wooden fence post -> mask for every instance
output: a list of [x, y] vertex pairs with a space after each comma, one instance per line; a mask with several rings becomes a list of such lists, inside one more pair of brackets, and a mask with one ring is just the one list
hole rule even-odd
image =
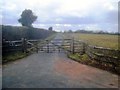
[[47, 53], [49, 53], [49, 44], [48, 40], [46, 40], [47, 44]]
[[36, 52], [38, 53], [39, 52], [38, 41], [36, 41], [35, 44]]
[[22, 38], [22, 51], [26, 53], [27, 51], [27, 40], [24, 38]]
[[83, 42], [83, 54], [85, 54], [86, 50], [86, 46], [87, 46], [85, 42]]
[[73, 55], [74, 53], [74, 36], [71, 41], [71, 51]]

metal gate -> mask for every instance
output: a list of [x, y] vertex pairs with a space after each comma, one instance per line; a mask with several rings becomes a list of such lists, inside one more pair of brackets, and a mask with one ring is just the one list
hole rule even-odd
[[84, 53], [84, 48], [85, 50], [84, 43], [81, 41], [77, 41], [73, 39], [54, 39], [50, 41], [48, 40], [41, 41], [37, 46], [38, 50], [38, 52], [44, 52], [48, 53], [57, 52], [65, 52], [78, 53], [82, 53], [80, 54]]
[[38, 44], [38, 48], [39, 48], [38, 52], [45, 52], [49, 53], [56, 52], [63, 52], [70, 51], [71, 43], [71, 39], [56, 39], [49, 41], [50, 40], [46, 40]]

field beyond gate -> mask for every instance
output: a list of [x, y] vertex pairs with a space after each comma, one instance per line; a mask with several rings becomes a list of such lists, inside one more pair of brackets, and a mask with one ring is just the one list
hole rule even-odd
[[[95, 34], [80, 34], [70, 33], [66, 33], [64, 34], [63, 35], [64, 38], [68, 37], [66, 38], [70, 37], [74, 39], [73, 41], [72, 39], [72, 44], [71, 42], [72, 47], [71, 51], [73, 54], [78, 53], [78, 55], [84, 55], [84, 54], [88, 55], [91, 59], [91, 60], [95, 60], [97, 62], [101, 65], [108, 66], [112, 68], [113, 70], [114, 71], [120, 74], [120, 62], [119, 64], [120, 60], [119, 56], [120, 54], [120, 50], [112, 48], [105, 48], [106, 46], [104, 47], [100, 47], [100, 45], [104, 45], [105, 43], [109, 43], [108, 42], [112, 44], [113, 43], [109, 41], [105, 41], [101, 41], [103, 44], [97, 45], [96, 47], [95, 43], [92, 43], [92, 46], [89, 42], [86, 41], [82, 37], [84, 36], [82, 35], [86, 35], [84, 37], [85, 38], [87, 39], [86, 40], [91, 40], [91, 43], [92, 42], [98, 42], [95, 38], [98, 35]], [[106, 35], [106, 38], [105, 38], [105, 35], [101, 35], [101, 37], [100, 39], [98, 40], [100, 41], [101, 38], [101, 40], [103, 40], [103, 38], [104, 37], [105, 39], [104, 40], [107, 39], [111, 39], [113, 37], [115, 37], [111, 40], [115, 40], [119, 39], [117, 37], [119, 36], [111, 35], [112, 36], [108, 35]], [[118, 45], [118, 41], [112, 41], [115, 42], [113, 45], [113, 48], [115, 44]], [[79, 35], [81, 38], [81, 40], [80, 38], [78, 39]], [[98, 36], [99, 38], [100, 36], [99, 34]], [[92, 39], [93, 37], [94, 37], [94, 39]], [[118, 48], [118, 47], [119, 46], [115, 47]], [[111, 44], [110, 46], [112, 46]], [[86, 36], [88, 37], [85, 37]], [[98, 43], [99, 44], [100, 42]], [[108, 46], [109, 47], [109, 44]], [[95, 37], [94, 36], [95, 35]]]

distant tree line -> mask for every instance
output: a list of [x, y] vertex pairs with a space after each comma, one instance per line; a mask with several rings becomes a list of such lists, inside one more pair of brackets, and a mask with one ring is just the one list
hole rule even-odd
[[43, 39], [49, 36], [54, 33], [56, 32], [54, 31], [48, 30], [36, 28], [23, 26], [22, 27], [14, 26], [6, 26], [2, 25], [2, 39], [9, 40], [20, 40], [21, 38], [32, 39]]
[[69, 33], [81, 33], [94, 34], [107, 34], [120, 35], [120, 33], [118, 32], [111, 32], [110, 34], [110, 32], [99, 30], [101, 31], [96, 31], [88, 30], [90, 31], [86, 30], [77, 30], [75, 31], [70, 30], [63, 32], [66, 33], [66, 32]]

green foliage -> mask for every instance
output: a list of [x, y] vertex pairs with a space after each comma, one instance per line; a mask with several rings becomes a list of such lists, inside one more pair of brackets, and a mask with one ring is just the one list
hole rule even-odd
[[89, 65], [95, 67], [105, 70], [118, 74], [120, 74], [120, 66], [119, 68], [120, 64], [118, 67], [115, 67], [116, 69], [117, 70], [113, 69], [113, 66], [111, 64], [102, 62], [101, 63], [93, 59], [89, 58], [90, 57], [86, 54], [81, 55], [78, 53], [74, 53], [76, 54], [68, 54], [68, 57], [72, 59], [73, 60], [74, 60], [83, 64]]
[[52, 31], [54, 29], [51, 27], [50, 26], [48, 30]]
[[4, 63], [12, 61], [19, 59], [20, 59], [27, 56], [29, 54], [25, 53], [19, 52], [16, 52], [12, 53], [7, 54], [9, 55], [4, 55], [2, 58], [2, 62]]
[[75, 54], [71, 54], [68, 56], [74, 59], [79, 60], [81, 58], [79, 54], [77, 53]]
[[24, 27], [12, 26], [2, 26], [2, 38], [10, 41], [13, 40], [20, 40], [21, 38], [32, 39], [44, 39], [53, 34], [54, 33], [56, 32], [52, 31], [51, 31], [43, 29], [28, 27], [22, 26]]
[[33, 22], [37, 19], [37, 16], [34, 15], [32, 11], [33, 10], [27, 9], [29, 10], [26, 9], [22, 12], [21, 17], [21, 18], [17, 20], [23, 25], [21, 26], [24, 26], [31, 27]]
[[89, 55], [83, 54], [85, 55], [81, 55], [78, 53], [74, 53], [76, 54], [69, 54], [68, 57], [70, 57], [70, 58], [82, 63], [85, 63], [89, 60], [91, 59], [87, 56]]

